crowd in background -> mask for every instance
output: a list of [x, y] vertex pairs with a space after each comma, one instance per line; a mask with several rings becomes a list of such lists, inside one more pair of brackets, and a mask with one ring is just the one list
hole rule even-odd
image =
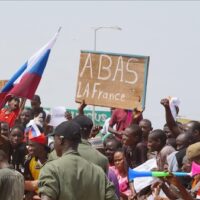
[[[39, 96], [35, 95], [31, 101], [31, 108], [26, 108], [22, 105], [23, 101], [16, 97], [10, 98], [6, 106], [0, 110], [0, 199], [27, 200], [52, 200], [77, 199], [87, 200], [120, 199], [125, 200], [136, 199], [140, 200], [145, 199], [169, 200], [178, 199], [188, 200], [193, 199], [200, 199], [200, 122], [196, 121], [191, 121], [185, 124], [176, 121], [174, 115], [174, 111], [170, 106], [170, 98], [161, 99], [161, 105], [165, 110], [166, 125], [165, 123], [162, 130], [152, 127], [152, 122], [148, 119], [144, 119], [142, 111], [111, 108], [111, 118], [107, 119], [103, 127], [95, 126], [90, 118], [84, 115], [84, 109], [87, 105], [83, 102], [78, 109], [79, 113], [76, 117], [72, 118], [71, 114], [64, 109], [58, 108], [55, 117], [51, 112], [47, 113], [41, 106], [41, 101]], [[183, 172], [194, 173], [190, 176], [176, 177], [172, 174], [168, 177], [152, 179], [149, 183], [138, 189], [138, 186], [135, 180], [128, 177], [128, 172], [129, 168], [134, 169], [151, 160], [155, 165], [150, 165], [148, 170], [155, 171]], [[177, 115], [179, 111], [178, 105], [174, 106]]]

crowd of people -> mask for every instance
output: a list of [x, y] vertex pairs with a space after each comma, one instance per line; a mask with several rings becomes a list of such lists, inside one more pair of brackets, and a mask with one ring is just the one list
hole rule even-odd
[[[173, 200], [178, 199], [189, 200], [200, 199], [200, 122], [196, 121], [191, 121], [185, 124], [177, 122], [173, 112], [170, 106], [170, 98], [161, 99], [161, 105], [165, 110], [166, 125], [165, 123], [162, 129], [153, 129], [150, 119], [144, 119], [142, 111], [135, 110], [128, 110], [117, 108], [111, 108], [111, 118], [106, 121], [104, 127], [95, 126], [90, 118], [84, 115], [84, 110], [87, 105], [83, 102], [78, 109], [79, 114], [73, 118], [69, 112], [64, 111], [57, 116], [53, 116], [45, 111], [41, 106], [41, 101], [40, 96], [35, 95], [31, 102], [31, 108], [26, 108], [23, 101], [16, 97], [11, 97], [4, 108], [0, 109], [0, 200], [80, 200], [140, 200], [144, 199], [151, 200]], [[139, 186], [135, 179], [131, 179], [128, 175], [128, 170], [141, 167], [150, 160], [156, 164], [148, 167], [148, 171], [170, 171], [170, 176], [153, 178], [147, 180], [143, 179], [143, 187]], [[175, 177], [172, 172], [187, 172], [190, 176]], [[63, 120], [54, 120], [53, 126], [52, 123], [53, 117]], [[179, 110], [176, 105], [176, 114]]]

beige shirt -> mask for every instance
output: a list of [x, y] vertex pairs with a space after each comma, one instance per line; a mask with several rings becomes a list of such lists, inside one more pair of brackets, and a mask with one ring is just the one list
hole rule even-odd
[[158, 169], [159, 170], [163, 171], [164, 169], [164, 167], [167, 162], [167, 156], [171, 154], [171, 153], [175, 151], [175, 150], [172, 146], [166, 145], [166, 147], [165, 145], [157, 155], [156, 157]]

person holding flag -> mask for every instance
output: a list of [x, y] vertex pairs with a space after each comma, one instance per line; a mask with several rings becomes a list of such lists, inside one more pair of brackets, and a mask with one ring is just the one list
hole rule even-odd
[[20, 101], [19, 98], [12, 96], [14, 97], [11, 97], [8, 101], [8, 106], [4, 108], [3, 107], [0, 111], [0, 121], [8, 123], [10, 129], [11, 128], [14, 126], [14, 125], [17, 118], [19, 114], [20, 108], [19, 110], [19, 105]]

